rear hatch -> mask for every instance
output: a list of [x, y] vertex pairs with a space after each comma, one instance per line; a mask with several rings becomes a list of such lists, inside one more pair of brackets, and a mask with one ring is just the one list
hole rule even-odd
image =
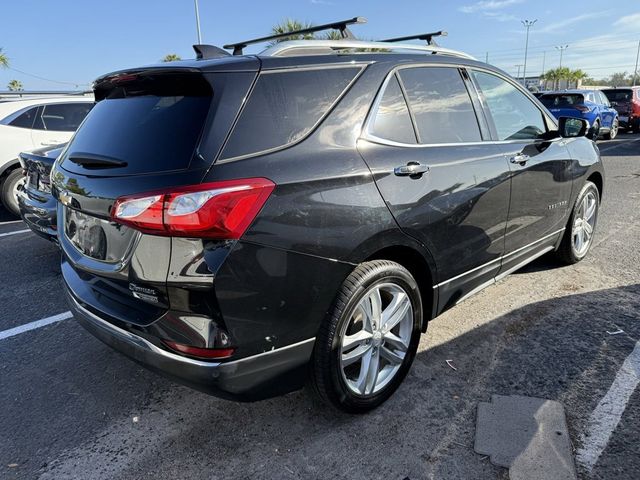
[[171, 241], [169, 237], [148, 235], [111, 220], [112, 208], [117, 198], [179, 186], [199, 184], [218, 152], [257, 73], [257, 61], [248, 61], [242, 71], [214, 72], [177, 68], [156, 68], [113, 74], [98, 80], [95, 86], [96, 104], [56, 164], [52, 173], [53, 193], [59, 201], [58, 224], [61, 245], [64, 253], [63, 272], [68, 285], [83, 303], [123, 321], [144, 325], [153, 321], [169, 308], [166, 281], [170, 261]]
[[548, 94], [542, 95], [539, 99], [542, 104], [557, 118], [562, 116], [575, 117], [579, 117], [590, 110], [584, 103], [585, 100], [583, 94], [566, 93], [568, 94]]
[[630, 116], [632, 112], [632, 108], [633, 90], [629, 88], [630, 89], [607, 89], [602, 91], [607, 97], [613, 108], [618, 112], [620, 116]]

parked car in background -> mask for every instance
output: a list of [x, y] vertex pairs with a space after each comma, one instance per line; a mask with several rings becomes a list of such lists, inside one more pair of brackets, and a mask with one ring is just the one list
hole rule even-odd
[[635, 86], [631, 87], [621, 87], [602, 90], [607, 97], [612, 106], [618, 111], [620, 126], [625, 129], [630, 130], [636, 133], [640, 133], [640, 86]]
[[32, 231], [45, 239], [57, 242], [56, 201], [51, 194], [50, 174], [53, 164], [62, 151], [66, 144], [62, 144], [35, 150], [31, 152], [24, 152], [19, 155], [20, 164], [25, 175], [25, 181], [18, 185], [17, 198], [21, 217]]
[[556, 118], [563, 117], [577, 117], [586, 119], [590, 124], [592, 128], [592, 135], [595, 140], [601, 136], [607, 139], [612, 139], [617, 136], [619, 125], [619, 120], [618, 113], [610, 104], [606, 96], [599, 90], [566, 90], [564, 91], [546, 92], [538, 98]]
[[16, 195], [18, 186], [23, 177], [19, 162], [19, 153], [68, 142], [75, 131], [94, 104], [93, 98], [88, 96], [60, 96], [13, 100], [0, 103], [0, 201], [12, 214], [19, 215], [19, 208]]
[[365, 412], [381, 404], [398, 388], [413, 362], [421, 335], [430, 319], [537, 257], [552, 251], [566, 264], [583, 260], [592, 243], [605, 176], [596, 146], [584, 137], [589, 123], [582, 119], [555, 119], [511, 76], [463, 53], [437, 47], [344, 40], [281, 41], [258, 55], [242, 55], [243, 44], [235, 45], [233, 57], [211, 47], [212, 57], [116, 72], [95, 80], [96, 106], [56, 162], [50, 177], [58, 208], [58, 236], [62, 251], [61, 270], [69, 305], [78, 321], [98, 338], [150, 368], [200, 390], [237, 400], [255, 400], [300, 389], [308, 378], [321, 399], [348, 412]]

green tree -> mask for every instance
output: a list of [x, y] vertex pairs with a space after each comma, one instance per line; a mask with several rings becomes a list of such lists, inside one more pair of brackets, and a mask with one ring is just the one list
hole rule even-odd
[[[303, 22], [293, 19], [287, 18], [272, 27], [272, 34], [277, 35], [299, 30], [310, 28], [314, 25], [310, 22]], [[281, 41], [292, 40], [311, 39], [315, 38], [313, 32], [301, 35], [293, 35], [274, 40], [271, 44], [275, 44]]]
[[612, 86], [625, 86], [630, 85], [632, 80], [626, 71], [624, 72], [618, 72], [614, 73], [610, 76], [608, 80], [608, 84]]
[[172, 53], [168, 54], [162, 59], [162, 62], [168, 62], [177, 61], [181, 60], [181, 58], [178, 54]]
[[19, 81], [14, 79], [9, 82], [7, 86], [8, 90], [11, 91], [16, 92], [25, 90], [23, 88], [23, 84]]
[[9, 60], [7, 56], [1, 51], [4, 49], [0, 48], [0, 67], [7, 68], [9, 67]]

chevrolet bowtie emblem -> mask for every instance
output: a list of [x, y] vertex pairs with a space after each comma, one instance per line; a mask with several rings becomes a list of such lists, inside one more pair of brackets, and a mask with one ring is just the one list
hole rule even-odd
[[72, 197], [69, 193], [69, 192], [64, 191], [60, 191], [58, 197], [59, 201], [64, 205], [67, 206], [71, 206], [73, 198]]

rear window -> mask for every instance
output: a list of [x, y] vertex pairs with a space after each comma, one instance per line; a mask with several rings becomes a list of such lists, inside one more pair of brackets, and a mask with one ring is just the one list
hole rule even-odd
[[603, 92], [610, 102], [627, 102], [632, 100], [633, 89], [621, 89], [619, 90], [603, 90]]
[[100, 174], [134, 174], [184, 169], [189, 166], [199, 140], [212, 100], [209, 84], [200, 76], [190, 81], [175, 75], [170, 80], [147, 77], [116, 86], [106, 93], [97, 88], [97, 98], [104, 98], [95, 105], [73, 139], [63, 161], [64, 168], [73, 172], [86, 173], [86, 169], [71, 160], [75, 157], [81, 158], [83, 154], [125, 162], [126, 166], [104, 169]]
[[540, 101], [548, 108], [562, 108], [566, 107], [570, 108], [576, 105], [582, 105], [584, 102], [584, 96], [580, 94], [563, 94], [561, 95], [544, 95], [540, 97]]
[[294, 71], [296, 70], [264, 72], [259, 76], [248, 101], [221, 155], [222, 159], [234, 158], [272, 150], [292, 144], [306, 136], [327, 113], [361, 70], [360, 66], [350, 68], [330, 68]]

